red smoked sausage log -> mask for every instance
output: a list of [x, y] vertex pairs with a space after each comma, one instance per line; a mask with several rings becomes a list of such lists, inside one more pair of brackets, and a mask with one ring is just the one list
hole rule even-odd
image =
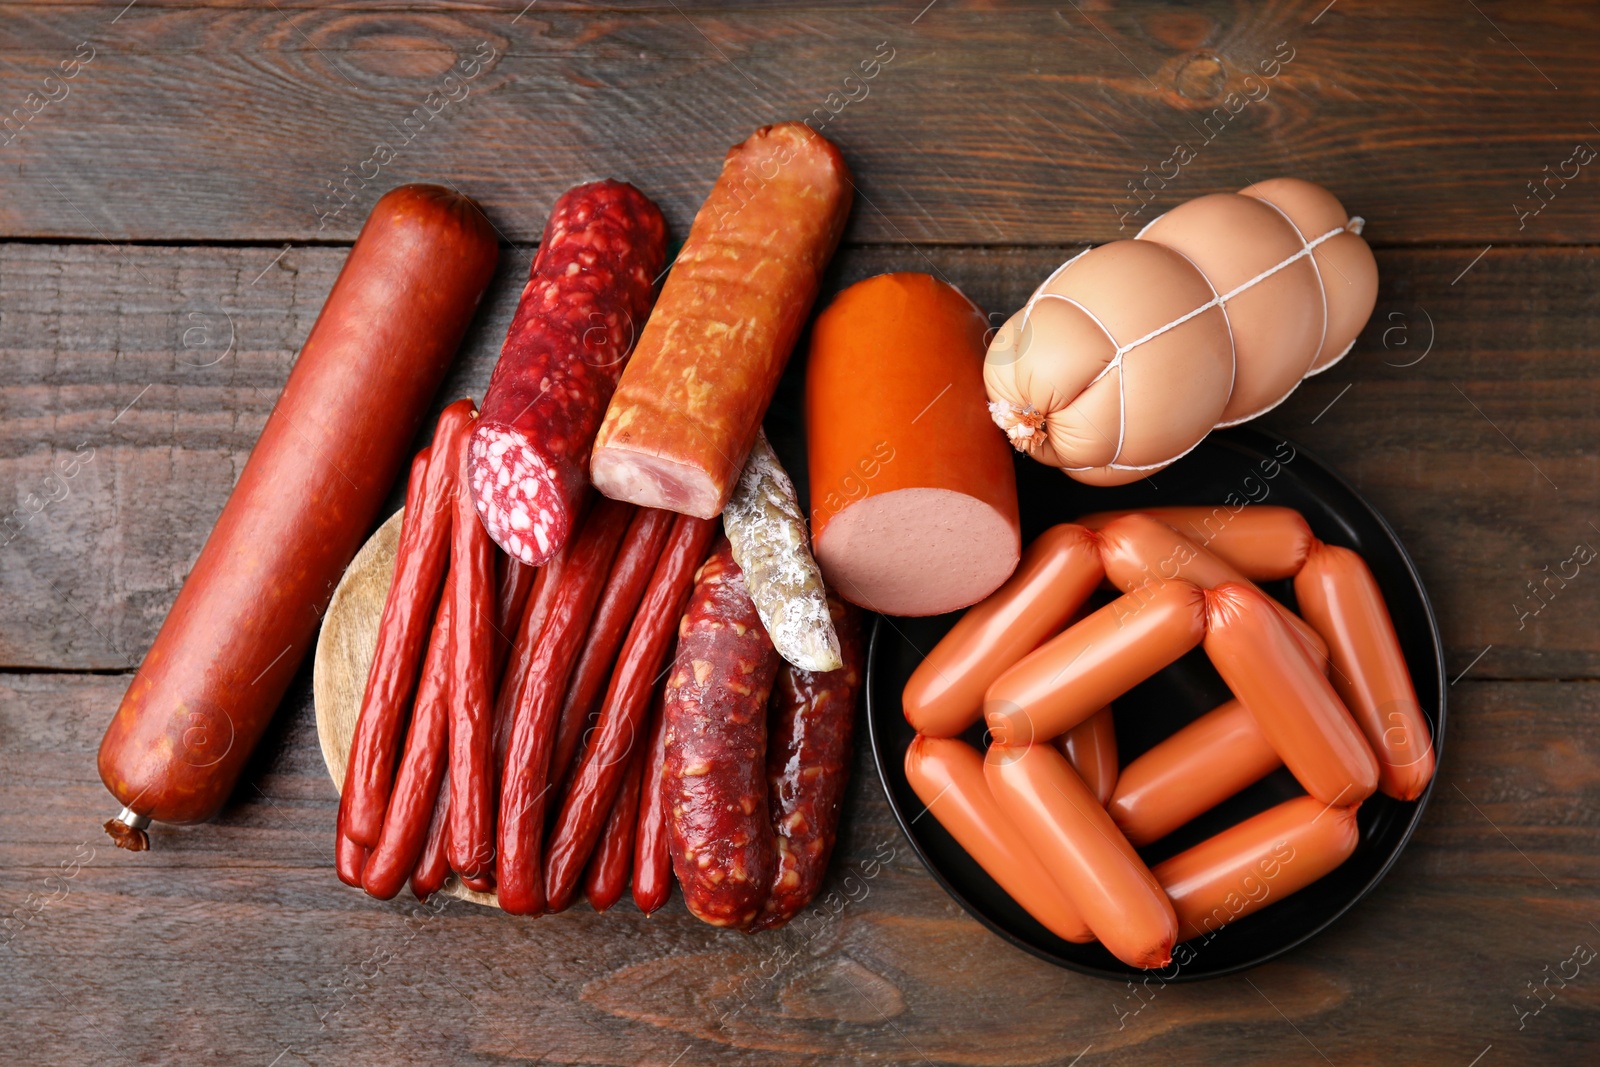
[[[571, 772], [591, 714], [617, 664], [618, 651], [627, 636], [674, 525], [676, 513], [652, 508], [637, 508], [611, 568], [563, 702], [556, 738], [552, 752], [550, 782], [563, 784]], [[681, 603], [673, 608], [674, 617], [681, 612]]]
[[667, 838], [665, 806], [661, 785], [662, 769], [665, 757], [664, 685], [652, 703], [650, 730], [647, 735], [648, 757], [642, 780], [638, 827], [635, 836], [633, 891], [635, 903], [644, 914], [649, 915], [666, 904], [670, 898], [673, 876]]
[[1361, 728], [1379, 763], [1379, 787], [1385, 794], [1404, 801], [1419, 798], [1433, 775], [1435, 761], [1430, 727], [1421, 710], [1388, 610], [1372, 573], [1358, 553], [1342, 547], [1318, 543], [1313, 546], [1306, 564], [1295, 580], [1296, 597], [1305, 616], [1328, 640], [1334, 667], [1332, 684]]
[[567, 539], [588, 480], [589, 454], [597, 429], [651, 305], [655, 280], [665, 262], [665, 224], [656, 205], [628, 183], [606, 180], [575, 187], [556, 200], [501, 354], [493, 371], [471, 444], [471, 484], [478, 510], [496, 543], [511, 556], [529, 564], [543, 564]]
[[[382, 833], [363, 870], [362, 886], [370, 896], [387, 900], [396, 895], [413, 871], [425, 845], [432, 813], [435, 809], [448, 758], [448, 737], [454, 645], [451, 634], [455, 597], [446, 595], [438, 604], [400, 765], [385, 815]], [[444, 588], [451, 588], [447, 575]]]
[[149, 845], [142, 827], [152, 820], [186, 824], [209, 819], [224, 803], [301, 662], [339, 578], [370, 530], [495, 267], [498, 252], [494, 230], [473, 201], [439, 186], [407, 185], [383, 195], [363, 228], [224, 510], [104, 737], [99, 754], [100, 775], [126, 811], [106, 826], [119, 845], [137, 850]]
[[[1291, 508], [1267, 505], [1213, 506], [1174, 506], [1137, 509], [1166, 523], [1236, 569], [1243, 577], [1259, 582], [1292, 578], [1303, 566], [1314, 537], [1300, 513]], [[1083, 516], [1077, 522], [1095, 531], [1133, 511], [1105, 511]]]
[[1152, 871], [1170, 899], [1180, 922], [1180, 937], [1185, 940], [1213, 933], [1224, 925], [1304, 888], [1342, 864], [1353, 852], [1359, 840], [1355, 806], [1330, 807], [1302, 795], [1256, 815], [1157, 865]]
[[438, 420], [433, 441], [427, 451], [422, 478], [408, 491], [393, 576], [380, 619], [379, 632], [349, 753], [341, 803], [346, 831], [352, 840], [375, 849], [382, 830], [401, 738], [450, 555], [461, 452], [474, 415], [472, 400], [462, 399], [446, 407]]
[[[1209, 589], [1228, 581], [1252, 584], [1230, 565], [1160, 520], [1143, 513], [1131, 513], [1113, 520], [1099, 531], [1101, 559], [1111, 584], [1125, 593], [1139, 590], [1145, 593], [1167, 581], [1179, 577], [1204, 589]], [[1299, 635], [1318, 664], [1326, 671], [1329, 660], [1326, 641], [1304, 620], [1273, 599], [1272, 604]]]
[[607, 496], [711, 519], [725, 507], [845, 225], [854, 191], [846, 164], [836, 147], [799, 121], [763, 127], [728, 153], [716, 185], [701, 207], [615, 393], [594, 444], [592, 474], [596, 487]]
[[1133, 845], [1143, 846], [1154, 842], [1257, 781], [1283, 763], [1268, 743], [1250, 713], [1238, 700], [1231, 700], [1193, 721], [1130, 762], [1119, 774], [1107, 811]]
[[1379, 771], [1370, 748], [1326, 677], [1319, 671], [1266, 595], [1253, 587], [1229, 581], [1205, 593], [1208, 629], [1204, 644], [1208, 656], [1231, 691], [1249, 709], [1264, 736], [1305, 790], [1324, 804], [1355, 805], [1375, 790]]
[[459, 467], [451, 551], [452, 595], [452, 661], [448, 731], [451, 794], [448, 851], [451, 867], [468, 879], [479, 879], [492, 868], [494, 849], [494, 692], [490, 673], [493, 654], [493, 618], [495, 607], [494, 546], [482, 524], [478, 521], [467, 484], [467, 451], [463, 447], [457, 457]]
[[717, 522], [677, 514], [667, 544], [655, 569], [619, 656], [596, 721], [555, 821], [545, 861], [545, 880], [550, 910], [561, 910], [570, 903], [582, 871], [616, 793], [629, 751], [643, 742], [652, 691], [670, 652], [677, 625], [684, 617], [684, 605], [696, 580], [696, 569], [716, 531]]
[[767, 704], [780, 659], [767, 636], [724, 537], [701, 568], [680, 628], [677, 652], [666, 684], [666, 752], [662, 780], [673, 866], [690, 912], [711, 925], [747, 929], [758, 915], [772, 883], [775, 849], [768, 809], [766, 772]]
[[633, 512], [629, 506], [603, 499], [590, 509], [562, 568], [561, 581], [549, 604], [548, 613], [530, 657], [527, 680], [515, 705], [500, 793], [495, 877], [500, 906], [510, 914], [542, 915], [546, 901], [541, 850], [544, 835], [549, 763], [561, 703], [574, 659], [583, 640], [617, 548]]
[[1079, 912], [995, 800], [984, 777], [984, 757], [964, 740], [917, 736], [911, 743], [904, 758], [907, 781], [934, 817], [960, 845], [1028, 914], [1057, 936], [1081, 944], [1095, 939]]
[[602, 832], [584, 873], [584, 895], [596, 912], [603, 912], [616, 903], [626, 889], [634, 850], [634, 836], [637, 827], [641, 780], [648, 753], [645, 745], [638, 745], [627, 757], [627, 765], [616, 797]]
[[1119, 778], [1117, 750], [1112, 706], [1108, 704], [1078, 725], [1056, 739], [1057, 747], [1067, 759], [1102, 806], [1110, 802]]
[[982, 716], [984, 692], [1004, 672], [1058, 631], [1088, 598], [1103, 576], [1095, 535], [1077, 525], [1062, 524], [1047, 529], [1025, 549], [1015, 572], [998, 590], [966, 612], [915, 669], [903, 692], [904, 717], [921, 734], [953, 738]]
[[781, 927], [811, 902], [821, 885], [835, 841], [852, 752], [851, 741], [864, 671], [860, 612], [832, 592], [827, 602], [839, 641], [842, 666], [834, 671], [812, 672], [782, 662], [769, 703], [766, 766], [769, 808], [776, 846], [774, 881], [752, 930]]
[[1186, 581], [1173, 580], [1153, 591], [1124, 595], [1062, 632], [1003, 673], [987, 690], [984, 707], [987, 724], [996, 743], [1019, 746], [1056, 737], [1079, 724], [1107, 704], [1199, 644], [1205, 632], [1205, 605], [1202, 591]]
[[1041, 744], [1018, 748], [993, 745], [985, 756], [985, 778], [999, 806], [1106, 948], [1128, 965], [1146, 968], [1166, 966], [1177, 936], [1177, 919], [1162, 887], [1062, 755], [1051, 746]]

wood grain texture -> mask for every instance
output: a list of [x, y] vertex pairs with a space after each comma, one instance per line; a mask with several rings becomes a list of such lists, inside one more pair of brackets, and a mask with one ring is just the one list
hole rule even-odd
[[[0, 597], [17, 608], [0, 616], [0, 666], [63, 669], [126, 669], [144, 654], [230, 491], [345, 254], [336, 248], [244, 249], [8, 245], [0, 254], [0, 484], [15, 486], [8, 504], [19, 527], [0, 551]], [[1591, 296], [1600, 285], [1600, 263], [1589, 249], [1496, 248], [1471, 265], [1473, 250], [1382, 250], [1379, 306], [1351, 357], [1308, 383], [1263, 422], [1304, 444], [1354, 483], [1396, 527], [1418, 564], [1439, 613], [1452, 677], [1471, 663], [1477, 677], [1564, 678], [1600, 676], [1600, 634], [1587, 622], [1600, 612], [1600, 582], [1584, 568], [1571, 582], [1546, 583], [1579, 544], [1600, 546], [1592, 489], [1599, 474], [1600, 397], [1591, 386], [1591, 347], [1600, 319]], [[1002, 321], [1071, 249], [856, 248], [842, 251], [828, 280], [828, 292], [886, 269], [927, 270], [957, 285]], [[482, 314], [439, 401], [482, 393], [509, 321], [530, 253], [518, 247], [506, 256]], [[797, 359], [784, 380], [774, 420], [798, 414], [803, 368]], [[72, 479], [50, 479], [80, 448], [93, 450]], [[802, 485], [804, 457], [786, 456]], [[30, 519], [30, 494], [45, 507]]]
[[1600, 851], [1593, 843], [1600, 800], [1600, 744], [1589, 727], [1600, 708], [1594, 685], [1461, 682], [1452, 693], [1452, 729], [1435, 796], [1418, 834], [1382, 887], [1333, 929], [1285, 959], [1236, 978], [1139, 991], [1051, 968], [1004, 944], [962, 913], [923, 871], [893, 821], [863, 745], [855, 763], [838, 853], [822, 899], [789, 929], [752, 938], [714, 930], [687, 915], [679, 898], [648, 920], [626, 902], [601, 917], [583, 907], [529, 922], [453, 901], [432, 912], [407, 898], [380, 904], [338, 884], [330, 868], [336, 796], [319, 755], [305, 671], [280, 721], [225, 812], [212, 825], [154, 830], [152, 852], [126, 855], [107, 847], [97, 827], [110, 802], [92, 768], [104, 712], [121, 693], [121, 676], [0, 675], [0, 901], [12, 914], [0, 972], [13, 1027], [7, 1057], [18, 1062], [217, 1063], [364, 1063], [809, 1064], [842, 1063], [1043, 1064], [1140, 1062], [1189, 1064], [1322, 1062], [1310, 1045], [1336, 1063], [1466, 1063], [1491, 1043], [1496, 1063], [1546, 1063], [1582, 1051], [1600, 1023], [1600, 987], [1585, 970], [1519, 1031], [1513, 1005], [1536, 1006], [1524, 983], [1541, 981], [1582, 943], [1600, 947]]
[[[1379, 243], [1600, 241], [1600, 204], [1587, 174], [1531, 192], [1585, 140], [1600, 143], [1592, 108], [1600, 82], [1592, 56], [1600, 15], [1592, 5], [1323, 2], [1067, 5], [942, 0], [917, 17], [922, 4], [659, 4], [529, 8], [517, 2], [443, 10], [416, 4], [319, 7], [144, 5], [99, 6], [0, 4], [0, 115], [27, 106], [0, 155], [10, 179], [0, 210], [0, 233], [21, 237], [170, 241], [350, 239], [381, 190], [404, 180], [447, 181], [480, 198], [509, 240], [535, 241], [554, 197], [577, 181], [604, 174], [632, 180], [660, 203], [679, 237], [716, 175], [723, 151], [765, 122], [809, 116], [843, 147], [861, 192], [848, 240], [941, 244], [1058, 244], [1123, 237], [1180, 200], [1286, 172], [1327, 183]], [[401, 125], [481, 43], [495, 57], [411, 133]], [[87, 41], [94, 58], [67, 82], [44, 82]], [[330, 218], [329, 184], [345, 184], [351, 206]], [[379, 141], [396, 144], [393, 163], [365, 166]], [[1548, 201], [1537, 217], [1520, 221], [1514, 206]], [[892, 60], [861, 80], [878, 49]], [[59, 98], [29, 105], [31, 91]]]

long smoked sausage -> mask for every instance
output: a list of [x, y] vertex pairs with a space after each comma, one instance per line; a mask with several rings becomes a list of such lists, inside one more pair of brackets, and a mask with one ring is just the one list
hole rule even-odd
[[1280, 758], [1266, 741], [1249, 710], [1234, 698], [1196, 719], [1138, 757], [1120, 771], [1107, 811], [1134, 846], [1151, 844], [1255, 782], [1283, 764]]
[[1370, 569], [1358, 554], [1346, 548], [1318, 543], [1312, 547], [1306, 564], [1294, 581], [1297, 600], [1307, 619], [1328, 639], [1334, 667], [1332, 684], [1362, 730], [1379, 762], [1379, 790], [1402, 801], [1419, 798], [1433, 776], [1435, 760], [1430, 727], [1422, 712], [1389, 612]]
[[1184, 940], [1211, 934], [1226, 924], [1296, 892], [1334, 870], [1352, 854], [1359, 840], [1355, 806], [1331, 807], [1303, 795], [1266, 810], [1157, 865], [1152, 871], [1171, 901], [1180, 923], [1180, 937]]
[[1325, 804], [1355, 805], [1377, 788], [1378, 765], [1361, 733], [1326, 677], [1318, 670], [1265, 594], [1250, 586], [1229, 582], [1205, 593], [1208, 630], [1204, 643], [1208, 657], [1231, 690], [1250, 711], [1264, 736], [1307, 792]]
[[[1314, 538], [1301, 513], [1291, 508], [1268, 505], [1242, 505], [1237, 508], [1221, 505], [1215, 507], [1197, 506], [1159, 506], [1136, 510], [1165, 522], [1236, 569], [1243, 576], [1257, 583], [1292, 578], [1302, 568]], [[1114, 520], [1135, 511], [1101, 511], [1080, 517], [1077, 523], [1096, 531]]]
[[985, 693], [984, 715], [996, 744], [1019, 746], [1053, 738], [1076, 726], [1111, 701], [1198, 645], [1205, 634], [1205, 606], [1202, 591], [1187, 581], [1173, 580], [1152, 591], [1126, 594], [1083, 619], [1043, 645], [1002, 674]]
[[1147, 968], [1167, 965], [1177, 936], [1177, 921], [1172, 906], [1155, 878], [1061, 753], [1048, 744], [1038, 744], [1020, 748], [992, 745], [985, 758], [984, 775], [998, 805], [1105, 947], [1129, 966]]
[[984, 692], [1004, 672], [1058, 631], [1090, 597], [1103, 575], [1096, 537], [1082, 526], [1063, 524], [1048, 528], [1027, 546], [1014, 573], [999, 589], [966, 612], [915, 669], [902, 694], [904, 717], [919, 733], [939, 737], [955, 737], [982, 717]]
[[1076, 908], [997, 803], [984, 777], [984, 757], [964, 740], [917, 736], [906, 750], [905, 770], [908, 781], [927, 809], [961, 846], [1026, 912], [1058, 937], [1080, 943], [1095, 939]]
[[725, 507], [843, 230], [854, 188], [839, 149], [801, 122], [765, 126], [727, 153], [721, 174], [695, 219], [606, 412], [591, 454], [594, 486], [609, 497], [712, 519]]
[[494, 230], [474, 201], [442, 187], [407, 184], [380, 197], [356, 242], [222, 513], [108, 729], [99, 751], [100, 776], [125, 809], [105, 827], [121, 847], [148, 848], [147, 822], [194, 823], [210, 818], [226, 800], [312, 643], [320, 618], [339, 578], [368, 534], [494, 270], [498, 252]]

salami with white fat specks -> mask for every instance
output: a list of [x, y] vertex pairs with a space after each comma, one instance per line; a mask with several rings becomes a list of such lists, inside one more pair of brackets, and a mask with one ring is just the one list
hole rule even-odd
[[512, 557], [530, 566], [545, 563], [565, 543], [589, 477], [589, 456], [596, 432], [653, 301], [654, 281], [664, 267], [666, 227], [658, 207], [629, 183], [607, 180], [574, 187], [555, 202], [469, 444], [469, 478], [477, 510], [494, 541]]
[[679, 643], [664, 695], [665, 751], [661, 785], [672, 862], [690, 912], [711, 925], [748, 929], [757, 918], [772, 885], [776, 853], [767, 797], [767, 703], [780, 660], [762, 624], [726, 539], [721, 539], [699, 572], [679, 629]]

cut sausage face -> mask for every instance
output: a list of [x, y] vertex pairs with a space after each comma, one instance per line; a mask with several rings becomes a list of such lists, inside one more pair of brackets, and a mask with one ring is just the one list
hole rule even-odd
[[816, 541], [816, 554], [832, 585], [853, 602], [884, 614], [920, 617], [974, 604], [1004, 582], [1017, 565], [1020, 551], [997, 551], [1017, 544], [1010, 519], [982, 500], [947, 489], [926, 487], [903, 489], [866, 498], [833, 518]]

